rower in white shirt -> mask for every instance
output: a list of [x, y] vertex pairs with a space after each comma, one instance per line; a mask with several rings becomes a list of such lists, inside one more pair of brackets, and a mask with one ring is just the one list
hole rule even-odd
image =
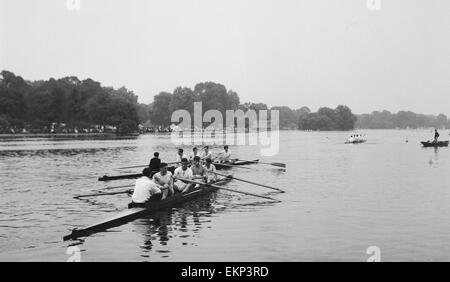
[[151, 179], [151, 171], [149, 168], [145, 168], [142, 172], [143, 176], [136, 180], [134, 191], [132, 197], [132, 203], [135, 205], [141, 205], [145, 204], [150, 201], [156, 201], [161, 200], [162, 196], [162, 191], [163, 187], [154, 183]]
[[204, 167], [205, 171], [205, 173], [207, 180], [208, 183], [212, 181], [216, 181], [217, 179], [217, 174], [215, 174], [216, 170], [216, 167], [212, 164], [212, 160], [210, 159], [206, 159], [206, 163]]
[[212, 155], [210, 151], [209, 152], [209, 148], [210, 147], [206, 146], [205, 145], [204, 150], [201, 156], [202, 161], [204, 161], [209, 158], [210, 159], [212, 159]]
[[183, 158], [181, 164], [181, 166], [175, 169], [173, 177], [174, 177], [175, 179], [174, 184], [174, 189], [179, 192], [184, 193], [188, 191], [192, 186], [192, 184], [191, 183], [187, 183], [181, 180], [177, 179], [176, 178], [179, 178], [191, 180], [194, 178], [192, 170], [188, 166], [189, 163], [187, 158]]
[[168, 171], [168, 167], [167, 163], [161, 163], [160, 168], [160, 172], [157, 173], [153, 175], [153, 182], [163, 187], [163, 192], [162, 199], [166, 199], [165, 198], [174, 194], [172, 172]]
[[177, 153], [176, 160], [177, 163], [181, 164], [183, 158], [187, 158], [185, 159], [189, 158], [184, 154], [184, 150], [180, 148]]
[[222, 151], [219, 155], [219, 161], [222, 163], [230, 163], [231, 161], [231, 152], [228, 145], [227, 145], [225, 146], [224, 147], [224, 151]]
[[192, 163], [195, 157], [197, 156], [201, 157], [197, 147], [195, 147], [194, 146], [193, 151], [190, 156], [189, 159], [190, 162]]

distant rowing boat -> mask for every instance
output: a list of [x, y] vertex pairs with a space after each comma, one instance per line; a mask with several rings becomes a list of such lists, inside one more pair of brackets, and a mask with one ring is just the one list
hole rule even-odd
[[[217, 188], [204, 184], [192, 191], [184, 194], [175, 194], [174, 196], [155, 202], [149, 203], [146, 207], [138, 208], [130, 208], [120, 213], [113, 217], [83, 228], [72, 230], [72, 233], [63, 237], [64, 241], [76, 239], [82, 237], [86, 237], [95, 233], [105, 231], [111, 228], [116, 227], [156, 211], [173, 207], [179, 204], [217, 190]], [[211, 183], [209, 184], [223, 185], [231, 181], [231, 178], [226, 178]]]
[[450, 142], [450, 141], [440, 141], [436, 142], [432, 141], [425, 141], [427, 142], [422, 142], [420, 143], [424, 146], [422, 147], [448, 147]]
[[[141, 173], [137, 173], [135, 174], [129, 174], [113, 176], [109, 176], [105, 175], [105, 176], [99, 178], [98, 181], [111, 181], [116, 180], [131, 179], [135, 179], [141, 177], [142, 175]], [[215, 166], [217, 170], [221, 170], [228, 169], [232, 168], [232, 166], [238, 166], [252, 164], [257, 163], [260, 161], [258, 160], [254, 160], [252, 161], [238, 161], [233, 163], [227, 164], [214, 163], [214, 167]], [[173, 173], [175, 169], [176, 168], [172, 166], [167, 169]]]

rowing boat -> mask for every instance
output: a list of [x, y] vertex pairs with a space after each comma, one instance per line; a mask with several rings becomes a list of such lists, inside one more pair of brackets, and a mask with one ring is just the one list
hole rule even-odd
[[432, 141], [429, 141], [425, 142], [421, 142], [424, 148], [425, 147], [448, 147], [450, 142], [450, 141], [440, 141], [436, 142]]
[[[72, 233], [63, 237], [64, 241], [76, 239], [82, 237], [86, 237], [95, 233], [105, 231], [111, 228], [116, 227], [141, 217], [163, 209], [170, 208], [187, 201], [191, 200], [200, 196], [217, 190], [218, 189], [205, 184], [189, 192], [182, 194], [181, 193], [157, 202], [152, 202], [143, 207], [137, 207], [139, 208], [131, 207], [113, 217], [83, 228], [72, 230]], [[226, 178], [211, 183], [209, 184], [223, 185], [232, 180], [230, 178]]]
[[[254, 160], [252, 161], [237, 161], [233, 163], [223, 163], [225, 164], [218, 163], [214, 163], [214, 167], [215, 166], [217, 170], [223, 170], [232, 168], [234, 166], [239, 166], [257, 163], [260, 161], [258, 160]], [[109, 176], [105, 175], [105, 176], [99, 178], [98, 181], [109, 181], [118, 180], [131, 179], [135, 179], [141, 177], [142, 175], [141, 173], [137, 173], [135, 174], [129, 174], [113, 176]], [[173, 173], [174, 173], [175, 167], [170, 167], [167, 169]]]

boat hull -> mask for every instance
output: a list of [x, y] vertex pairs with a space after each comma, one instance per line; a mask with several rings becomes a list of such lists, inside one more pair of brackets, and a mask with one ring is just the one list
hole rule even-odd
[[[151, 213], [168, 208], [171, 208], [177, 205], [199, 197], [200, 196], [211, 192], [217, 190], [217, 188], [205, 185], [202, 186], [193, 191], [183, 194], [177, 194], [164, 200], [149, 203], [147, 207], [137, 208], [130, 208], [112, 217], [105, 220], [81, 229], [74, 229], [71, 234], [63, 237], [64, 241], [76, 239], [82, 237], [86, 237], [95, 233], [105, 231], [111, 228], [119, 226]], [[214, 182], [215, 185], [223, 185], [231, 181], [231, 178], [227, 178]]]
[[[104, 181], [102, 182], [109, 181], [117, 180], [132, 179], [136, 179], [142, 176], [142, 174], [141, 173], [137, 173], [135, 174], [129, 174], [114, 176], [108, 176], [106, 175], [102, 177], [98, 178], [98, 181]], [[238, 166], [252, 164], [260, 162], [258, 161], [260, 160], [256, 160], [252, 161], [238, 161], [234, 163], [230, 164], [224, 164], [216, 163], [214, 164], [217, 170], [224, 170], [232, 168], [232, 166]], [[169, 167], [168, 171], [169, 170], [172, 173], [174, 173], [175, 167]]]
[[422, 147], [448, 147], [450, 142], [450, 141], [444, 141], [432, 142], [428, 141], [426, 142], [422, 142], [420, 143], [424, 146]]

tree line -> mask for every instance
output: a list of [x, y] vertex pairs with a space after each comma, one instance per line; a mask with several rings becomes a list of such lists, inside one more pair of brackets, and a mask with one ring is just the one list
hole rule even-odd
[[307, 106], [295, 110], [285, 106], [277, 106], [269, 108], [266, 104], [250, 102], [241, 103], [239, 95], [221, 84], [213, 82], [205, 82], [196, 84], [194, 88], [184, 87], [178, 87], [172, 92], [162, 92], [154, 96], [153, 102], [149, 104], [138, 103], [138, 96], [124, 87], [117, 89], [103, 86], [98, 82], [91, 79], [80, 80], [74, 76], [57, 79], [34, 81], [27, 81], [11, 72], [2, 70], [0, 77], [0, 133], [20, 132], [25, 129], [29, 132], [48, 132], [56, 124], [63, 124], [67, 128], [73, 129], [113, 127], [116, 133], [126, 134], [137, 131], [142, 125], [167, 127], [171, 125], [171, 118], [173, 111], [183, 109], [193, 114], [194, 102], [202, 102], [203, 113], [212, 109], [220, 111], [225, 117], [226, 110], [241, 110], [245, 113], [249, 110], [279, 110], [280, 129], [321, 130], [351, 130], [355, 127], [356, 117], [348, 107], [341, 105], [334, 109], [324, 107], [313, 113]]
[[370, 114], [362, 114], [357, 116], [356, 128], [373, 129], [405, 129], [428, 128], [432, 127], [441, 129], [450, 128], [450, 121], [445, 114], [440, 114], [436, 116], [432, 115], [419, 114], [409, 111], [400, 111], [397, 113], [392, 113], [386, 110], [382, 111], [375, 111]]

